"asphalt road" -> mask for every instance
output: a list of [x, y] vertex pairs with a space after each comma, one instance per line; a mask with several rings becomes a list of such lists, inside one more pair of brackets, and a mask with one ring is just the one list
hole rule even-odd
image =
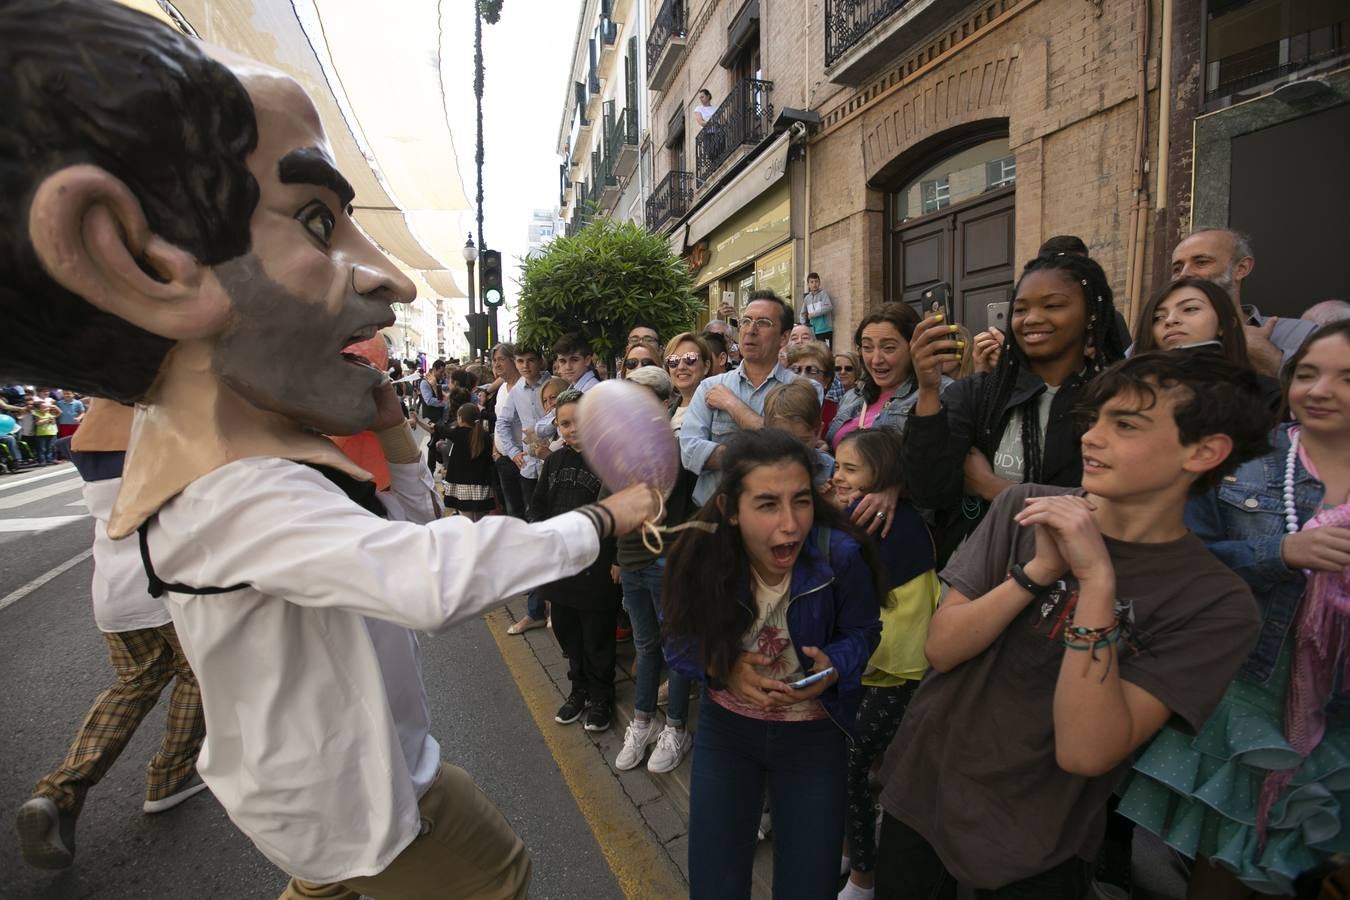
[[[89, 588], [92, 562], [85, 558], [0, 611], [0, 899], [215, 897], [250, 900], [276, 897], [286, 880], [232, 825], [208, 791], [157, 817], [141, 814], [144, 766], [154, 751], [163, 721], [163, 703], [146, 719], [123, 756], [90, 795], [78, 825], [76, 863], [62, 873], [31, 869], [19, 857], [13, 831], [13, 811], [28, 798], [34, 781], [58, 764], [93, 698], [112, 678], [103, 642], [91, 620]], [[476, 621], [424, 642], [424, 671], [436, 734], [447, 759], [468, 769], [521, 835], [533, 856], [532, 898], [615, 898], [623, 896], [483, 622]], [[0, 607], [28, 583], [86, 551], [91, 544], [92, 524], [80, 502], [79, 479], [69, 464], [0, 477]]]

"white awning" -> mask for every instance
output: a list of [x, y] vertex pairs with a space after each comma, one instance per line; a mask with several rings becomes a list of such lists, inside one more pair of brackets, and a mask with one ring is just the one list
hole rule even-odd
[[[365, 232], [387, 252], [412, 268], [438, 270], [455, 263], [454, 246], [441, 239], [423, 240], [421, 221], [409, 228], [409, 215], [459, 215], [468, 205], [460, 179], [436, 66], [440, 51], [436, 4], [399, 0], [391, 5], [354, 5], [321, 0], [174, 0], [175, 8], [202, 38], [282, 71], [296, 79], [315, 103], [339, 169], [355, 188], [355, 218]], [[399, 29], [397, 41], [383, 39], [389, 29]]]
[[454, 272], [447, 270], [437, 270], [433, 271], [425, 271], [421, 273], [426, 282], [436, 296], [450, 299], [465, 298], [467, 295], [464, 289], [460, 286]]
[[430, 255], [413, 236], [408, 227], [403, 213], [398, 209], [375, 210], [358, 207], [354, 211], [354, 218], [361, 228], [388, 253], [415, 269], [443, 269], [442, 263]]
[[708, 202], [689, 217], [687, 242], [695, 243], [707, 236], [730, 217], [742, 209], [785, 175], [790, 139], [790, 133], [784, 133], [761, 153], [759, 157], [737, 175]]

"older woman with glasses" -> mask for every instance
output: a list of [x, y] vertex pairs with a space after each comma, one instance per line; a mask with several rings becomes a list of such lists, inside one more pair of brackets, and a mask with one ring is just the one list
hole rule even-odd
[[822, 424], [820, 436], [824, 436], [835, 416], [838, 409], [838, 401], [824, 396], [834, 382], [835, 374], [834, 358], [828, 346], [822, 342], [812, 341], [789, 347], [786, 357], [786, 367], [798, 376], [807, 378], [821, 385], [822, 390], [821, 419]]
[[842, 390], [845, 395], [857, 386], [862, 367], [860, 357], [854, 351], [843, 351], [835, 354], [834, 360], [836, 376]]
[[665, 367], [675, 387], [675, 394], [672, 398], [673, 411], [671, 420], [673, 429], [678, 432], [685, 413], [700, 382], [713, 370], [713, 355], [710, 345], [702, 336], [689, 332], [678, 334], [668, 342], [665, 349]]

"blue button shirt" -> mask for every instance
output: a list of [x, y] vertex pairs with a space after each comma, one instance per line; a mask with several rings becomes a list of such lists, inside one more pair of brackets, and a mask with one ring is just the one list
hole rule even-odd
[[699, 475], [693, 493], [693, 500], [701, 506], [715, 493], [721, 470], [704, 469], [708, 458], [739, 429], [733, 417], [725, 411], [712, 409], [707, 403], [706, 394], [714, 385], [724, 385], [757, 414], [762, 415], [766, 396], [773, 387], [794, 380], [796, 376], [778, 363], [760, 385], [753, 385], [744, 371], [743, 365], [727, 373], [706, 378], [700, 383], [684, 417], [679, 434], [682, 462], [685, 468]]

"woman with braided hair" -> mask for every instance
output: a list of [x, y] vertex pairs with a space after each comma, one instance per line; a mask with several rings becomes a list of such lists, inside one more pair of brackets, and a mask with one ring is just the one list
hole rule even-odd
[[914, 504], [937, 512], [939, 562], [943, 561], [982, 518], [989, 502], [1011, 484], [1029, 482], [1073, 487], [1081, 482], [1080, 431], [1072, 412], [1086, 382], [1125, 354], [1116, 328], [1111, 288], [1100, 265], [1086, 257], [1067, 255], [1037, 257], [1025, 266], [1009, 306], [1009, 331], [994, 371], [958, 381], [942, 391], [941, 367], [964, 349], [955, 337], [957, 325], [932, 315], [916, 327], [911, 347], [919, 397], [909, 420], [901, 461]]

